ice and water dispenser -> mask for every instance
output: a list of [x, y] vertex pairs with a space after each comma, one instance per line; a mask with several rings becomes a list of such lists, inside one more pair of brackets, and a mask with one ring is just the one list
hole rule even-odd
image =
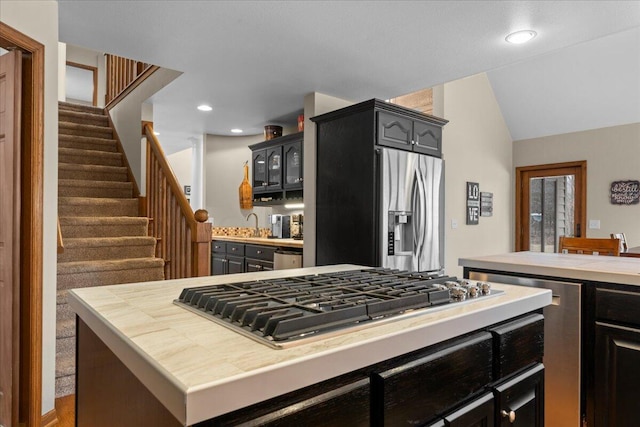
[[413, 245], [414, 239], [413, 213], [409, 211], [388, 211], [388, 235], [387, 254], [390, 256], [394, 255], [397, 256], [412, 256], [414, 251]]

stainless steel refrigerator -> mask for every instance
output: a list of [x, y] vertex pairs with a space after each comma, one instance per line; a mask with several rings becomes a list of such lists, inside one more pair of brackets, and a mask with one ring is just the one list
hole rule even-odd
[[381, 148], [379, 173], [380, 185], [380, 253], [381, 257], [380, 266], [412, 271], [440, 271], [444, 269], [444, 241], [443, 237], [444, 211], [444, 163], [441, 159], [417, 153], [385, 148]]

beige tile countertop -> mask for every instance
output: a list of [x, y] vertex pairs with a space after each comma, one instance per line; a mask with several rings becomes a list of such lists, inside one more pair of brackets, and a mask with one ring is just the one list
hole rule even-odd
[[351, 264], [287, 270], [75, 289], [69, 292], [69, 302], [74, 311], [180, 422], [189, 425], [409, 352], [542, 308], [551, 302], [551, 291], [535, 288], [494, 284], [494, 289], [504, 290], [502, 294], [431, 309], [420, 310], [358, 330], [283, 349], [272, 349], [173, 304], [184, 287], [211, 285], [240, 281], [274, 278], [350, 270], [360, 268]]
[[640, 285], [640, 258], [567, 254], [527, 252], [515, 252], [504, 254], [464, 258], [459, 259], [459, 266], [480, 269], [564, 278], [633, 285]]
[[253, 237], [213, 235], [211, 240], [216, 240], [233, 242], [264, 245], [271, 246], [291, 248], [303, 248], [303, 240], [299, 240], [288, 238], [277, 238], [257, 237]]

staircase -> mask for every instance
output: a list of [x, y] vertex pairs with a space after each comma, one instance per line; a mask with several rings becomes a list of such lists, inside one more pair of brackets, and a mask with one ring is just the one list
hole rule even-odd
[[58, 212], [64, 247], [64, 251], [58, 255], [57, 268], [56, 379], [56, 398], [74, 393], [75, 379], [75, 316], [66, 301], [67, 289], [159, 280], [164, 280], [164, 260], [155, 257], [156, 239], [147, 235], [149, 223], [147, 218], [138, 216], [138, 200], [133, 193], [134, 189], [108, 119], [102, 109], [66, 103], [59, 103], [59, 153]]

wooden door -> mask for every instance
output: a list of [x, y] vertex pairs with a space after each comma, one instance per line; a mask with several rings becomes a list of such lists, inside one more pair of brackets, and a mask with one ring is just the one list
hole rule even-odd
[[586, 161], [571, 162], [521, 167], [516, 168], [516, 251], [557, 252], [557, 245], [559, 237], [563, 235], [574, 237], [586, 237], [585, 229], [586, 225]]
[[19, 242], [20, 216], [18, 199], [20, 195], [19, 161], [20, 143], [21, 54], [18, 50], [0, 56], [0, 425], [8, 426], [17, 424], [18, 416], [18, 394], [19, 326]]

